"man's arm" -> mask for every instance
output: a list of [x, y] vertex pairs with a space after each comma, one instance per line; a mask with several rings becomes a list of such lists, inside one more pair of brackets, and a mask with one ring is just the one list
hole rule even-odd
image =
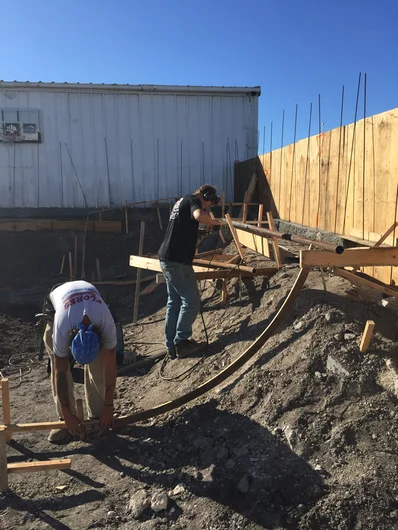
[[112, 349], [103, 349], [102, 354], [104, 357], [105, 383], [105, 396], [104, 405], [100, 417], [100, 427], [102, 431], [104, 431], [114, 426], [114, 422], [113, 411], [114, 411], [113, 404], [114, 394], [116, 383], [117, 374], [116, 357], [116, 346]]
[[197, 208], [193, 213], [193, 216], [196, 221], [200, 224], [202, 224], [208, 226], [220, 226], [220, 224], [217, 220], [210, 218], [212, 217], [208, 214], [202, 209]]
[[67, 376], [67, 372], [70, 368], [69, 361], [69, 356], [61, 357], [54, 355], [55, 384], [57, 396], [60, 402], [64, 420], [68, 429], [72, 435], [79, 435], [83, 433], [83, 428], [79, 419], [74, 415], [72, 413], [69, 407], [69, 397]]

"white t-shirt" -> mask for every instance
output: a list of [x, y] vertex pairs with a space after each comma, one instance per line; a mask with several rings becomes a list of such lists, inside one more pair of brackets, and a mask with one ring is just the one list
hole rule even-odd
[[50, 299], [55, 311], [53, 331], [53, 348], [54, 354], [60, 357], [64, 357], [68, 356], [71, 342], [71, 330], [77, 328], [78, 324], [82, 322], [84, 315], [87, 315], [94, 327], [98, 329], [100, 335], [101, 347], [108, 349], [113, 349], [116, 345], [116, 327], [112, 316], [108, 307], [95, 287], [86, 281], [79, 280], [65, 283], [53, 290], [50, 294]]

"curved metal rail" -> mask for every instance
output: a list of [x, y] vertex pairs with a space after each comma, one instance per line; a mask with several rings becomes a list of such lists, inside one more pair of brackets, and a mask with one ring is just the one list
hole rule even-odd
[[193, 390], [177, 398], [170, 401], [149, 409], [116, 419], [115, 424], [116, 428], [122, 427], [160, 415], [182, 406], [206, 393], [214, 388], [229, 377], [245, 364], [250, 358], [254, 356], [273, 334], [283, 318], [290, 308], [300, 292], [306, 280], [309, 273], [309, 269], [301, 269], [292, 288], [281, 307], [268, 326], [254, 342], [234, 361], [227, 367], [215, 376]]

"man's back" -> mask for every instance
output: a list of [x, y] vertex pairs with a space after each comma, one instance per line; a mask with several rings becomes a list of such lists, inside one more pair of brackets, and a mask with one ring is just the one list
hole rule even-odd
[[199, 224], [193, 217], [193, 212], [198, 209], [202, 208], [200, 199], [194, 195], [188, 195], [176, 202], [171, 213], [164, 240], [159, 250], [158, 254], [160, 261], [170, 261], [187, 264], [191, 264], [195, 254], [198, 229]]
[[109, 309], [99, 293], [95, 287], [86, 281], [80, 280], [65, 283], [53, 290], [50, 294], [50, 299], [55, 311], [53, 338], [55, 354], [62, 357], [68, 355], [71, 338], [70, 335], [71, 330], [77, 328], [78, 324], [82, 322], [84, 315], [87, 315], [91, 323], [95, 327], [100, 331], [102, 346], [106, 348], [113, 348], [116, 341], [116, 331], [114, 321]]

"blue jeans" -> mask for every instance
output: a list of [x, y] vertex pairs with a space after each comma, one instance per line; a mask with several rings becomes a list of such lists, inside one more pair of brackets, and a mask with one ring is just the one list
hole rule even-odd
[[200, 308], [200, 296], [196, 279], [192, 266], [180, 263], [168, 261], [160, 261], [160, 265], [166, 281], [167, 290], [168, 296], [165, 327], [166, 345], [167, 349], [173, 349], [176, 344], [182, 340], [188, 339], [192, 334], [192, 327]]

